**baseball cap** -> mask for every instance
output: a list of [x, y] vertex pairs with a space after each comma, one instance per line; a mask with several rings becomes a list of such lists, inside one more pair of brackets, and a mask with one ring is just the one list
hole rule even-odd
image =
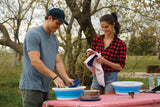
[[58, 20], [66, 24], [67, 26], [68, 24], [68, 23], [65, 19], [65, 15], [63, 11], [64, 10], [62, 10], [58, 8], [53, 8], [49, 10], [47, 14], [48, 15], [50, 15], [57, 18]]

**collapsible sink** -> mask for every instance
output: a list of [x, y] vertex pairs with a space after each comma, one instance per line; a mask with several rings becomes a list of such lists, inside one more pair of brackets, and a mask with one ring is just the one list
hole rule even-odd
[[114, 89], [115, 89], [116, 94], [127, 94], [127, 96], [129, 91], [134, 91], [135, 95], [137, 93], [139, 93], [139, 91], [143, 84], [142, 82], [130, 81], [119, 81], [111, 83], [112, 84]]
[[55, 93], [57, 100], [76, 100], [76, 99], [80, 98], [81, 94], [86, 87], [87, 86], [81, 86], [70, 88], [68, 86], [64, 88], [52, 88], [53, 92]]

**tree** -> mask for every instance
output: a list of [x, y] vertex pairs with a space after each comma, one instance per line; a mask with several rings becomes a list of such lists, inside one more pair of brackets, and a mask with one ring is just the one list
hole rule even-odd
[[[21, 32], [20, 29], [22, 25], [23, 27], [23, 21], [28, 21], [28, 24], [26, 30], [28, 30], [29, 26], [30, 26], [33, 14], [34, 8], [36, 7], [32, 6], [35, 2], [34, 0], [28, 1], [30, 0], [22, 0], [14, 1], [2, 0], [3, 6], [2, 4], [3, 9], [1, 10], [4, 16], [2, 18], [1, 16], [0, 30], [2, 33], [3, 34], [1, 39], [0, 40], [0, 44], [3, 45], [8, 46], [14, 50], [15, 50], [15, 59], [13, 65], [14, 66], [16, 65], [17, 61], [17, 56], [19, 53], [19, 59], [18, 57], [19, 64], [20, 66], [21, 61], [21, 57], [23, 53], [23, 46], [19, 39], [19, 36]], [[26, 17], [27, 13], [31, 10], [31, 13], [27, 20]], [[6, 27], [5, 27], [5, 25], [9, 27], [11, 29], [9, 30], [8, 31]], [[13, 34], [13, 39], [11, 38], [12, 36]], [[5, 8], [6, 7], [8, 8]]]
[[10, 47], [18, 52], [22, 54], [22, 46], [17, 44], [18, 43], [13, 42], [10, 37], [8, 31], [5, 26], [1, 23], [0, 24], [0, 31], [1, 31], [3, 36], [0, 40], [1, 45], [9, 46]]
[[[57, 32], [56, 33], [58, 40], [59, 38], [60, 46], [64, 48], [65, 52], [64, 57], [63, 57], [66, 63], [68, 74], [76, 78], [78, 74], [79, 76], [86, 78], [81, 81], [88, 81], [89, 77], [88, 73], [83, 64], [84, 59], [86, 58], [85, 54], [85, 50], [89, 47], [91, 46], [92, 39], [98, 35], [99, 34], [101, 34], [100, 30], [99, 19], [102, 15], [113, 12], [117, 12], [119, 20], [120, 24], [121, 22], [121, 27], [120, 36], [126, 36], [126, 34], [128, 34], [133, 33], [138, 31], [142, 31], [152, 25], [153, 27], [158, 26], [157, 22], [159, 23], [160, 22], [159, 18], [160, 14], [159, 8], [160, 8], [158, 0], [151, 1], [149, 0], [140, 0], [142, 1], [136, 0], [132, 1], [124, 0], [65, 0], [65, 2], [62, 0], [56, 0], [58, 1], [52, 0], [38, 0], [38, 7], [44, 9], [45, 9], [45, 13], [51, 7], [58, 7], [62, 8], [65, 12], [67, 17], [67, 20], [69, 20], [69, 26], [65, 26], [61, 27], [59, 31]], [[33, 10], [32, 6], [34, 7], [33, 5], [31, 6], [27, 6], [32, 10]], [[32, 16], [30, 13], [29, 16], [25, 17], [26, 19], [30, 16]], [[29, 3], [30, 2], [26, 0], [25, 3]], [[23, 0], [18, 0], [21, 1]], [[7, 6], [3, 7], [4, 8]], [[79, 66], [76, 65], [81, 65]]]
[[[95, 1], [87, 0], [65, 0], [72, 13], [73, 16], [77, 21], [84, 34], [86, 39], [87, 39], [87, 43], [90, 47], [93, 38], [96, 36], [97, 36], [97, 34], [93, 26], [94, 26], [92, 22], [91, 21], [91, 17], [95, 17], [97, 16], [99, 17], [107, 13], [107, 11], [112, 12], [114, 11], [118, 13], [120, 23], [122, 24], [120, 35], [123, 35], [123, 33], [130, 33], [140, 31], [144, 29], [147, 29], [147, 26], [149, 26], [152, 24], [153, 26], [157, 24], [156, 21], [159, 21], [158, 17], [159, 17], [157, 9], [159, 9], [159, 5], [157, 5], [158, 1], [144, 1], [146, 0], [141, 1], [135, 0], [137, 1], [130, 1], [122, 0], [124, 1], [114, 0], [93, 0]], [[81, 71], [84, 72], [85, 74], [85, 71]]]
[[139, 49], [137, 37], [136, 38], [135, 33], [132, 33], [131, 36], [131, 40], [130, 38], [127, 50], [127, 54], [130, 55], [138, 55], [138, 49], [139, 51], [138, 47]]
[[[72, 12], [73, 17], [77, 20], [80, 26], [86, 37], [87, 41], [88, 44], [91, 45], [92, 40], [96, 35], [97, 37], [97, 35], [91, 21], [91, 14], [94, 14], [94, 11], [93, 13], [89, 10], [91, 10], [91, 0], [87, 0], [82, 2], [82, 1], [77, 4], [75, 0], [66, 0], [66, 2]], [[96, 8], [98, 6], [95, 6], [95, 10]], [[98, 1], [99, 3], [99, 0]]]
[[[131, 35], [131, 39], [129, 41], [128, 50], [127, 54], [128, 52], [128, 55], [156, 55], [158, 50], [156, 48], [156, 43], [157, 39], [155, 35], [153, 34], [155, 34], [155, 30], [151, 27], [147, 28], [149, 29], [145, 29], [141, 32], [137, 32]], [[150, 30], [151, 29], [153, 30]]]
[[155, 33], [156, 39], [157, 37], [157, 43], [156, 41], [157, 45], [158, 53], [159, 54], [158, 58], [160, 61], [160, 35], [159, 37], [160, 33], [159, 30], [160, 32], [160, 27], [157, 27], [157, 29]]
[[138, 37], [138, 45], [140, 48], [139, 49], [139, 53], [137, 54], [142, 55], [156, 55], [157, 52], [156, 47], [156, 37], [154, 35], [155, 29], [154, 31], [151, 27], [152, 30], [151, 31], [149, 30], [145, 30], [141, 32], [140, 31], [140, 35], [142, 36]]

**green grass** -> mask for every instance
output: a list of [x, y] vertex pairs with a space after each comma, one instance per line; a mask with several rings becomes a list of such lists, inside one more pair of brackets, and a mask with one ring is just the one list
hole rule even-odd
[[[13, 54], [0, 54], [0, 107], [22, 107], [21, 90], [19, 88], [19, 82], [22, 71], [22, 66], [20, 66], [12, 67], [13, 60], [14, 56]], [[55, 99], [55, 96], [51, 89], [50, 90], [50, 94], [49, 98], [51, 99]], [[53, 85], [52, 83], [51, 85]]]
[[14, 68], [11, 66], [13, 61], [12, 62], [13, 56], [14, 55], [6, 54], [1, 54], [0, 57], [0, 78], [1, 76], [0, 83], [0, 106], [5, 107], [21, 107], [22, 103], [21, 105], [21, 95], [20, 91], [18, 87], [20, 75], [21, 74], [20, 70], [23, 68], [19, 67], [14, 67]]
[[[1, 54], [0, 52], [0, 107], [22, 107], [21, 92], [19, 88], [19, 81], [22, 71], [22, 66], [20, 66], [12, 67], [13, 59], [14, 59], [14, 55], [12, 54]], [[159, 65], [158, 57], [156, 56], [136, 56], [138, 57], [132, 56], [133, 57], [129, 56], [127, 59], [126, 65], [122, 72], [146, 72], [146, 66], [149, 65]], [[140, 81], [144, 83], [144, 84], [142, 87], [142, 89], [148, 89], [148, 79], [130, 78], [119, 78], [119, 80], [129, 80]], [[51, 99], [55, 99], [55, 96], [51, 89], [50, 90], [50, 94], [49, 98]], [[53, 83], [51, 83], [51, 87], [53, 87]]]
[[126, 60], [126, 64], [124, 68], [121, 72], [146, 72], [146, 69], [148, 65], [160, 65], [160, 61], [158, 60], [158, 56], [127, 56]]

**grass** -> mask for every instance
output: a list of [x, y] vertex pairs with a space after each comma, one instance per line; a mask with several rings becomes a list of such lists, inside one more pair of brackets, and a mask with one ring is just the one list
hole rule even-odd
[[[14, 56], [13, 54], [0, 54], [0, 78], [1, 76], [0, 81], [0, 107], [22, 107], [21, 90], [19, 88], [19, 82], [22, 71], [22, 66], [20, 66], [12, 67], [13, 60]], [[55, 99], [55, 95], [53, 93], [51, 89], [50, 90], [50, 94], [49, 98], [51, 99]]]
[[[20, 66], [12, 67], [13, 60], [15, 55], [6, 53], [4, 54], [0, 53], [0, 89], [0, 107], [22, 107], [21, 92], [19, 88], [19, 81], [22, 71], [22, 66]], [[127, 59], [126, 65], [122, 72], [146, 72], [146, 66], [149, 65], [159, 65], [158, 57], [156, 56], [128, 56]], [[130, 78], [119, 78], [119, 80], [129, 80], [140, 81], [144, 83], [144, 84], [142, 87], [142, 89], [148, 89], [148, 79]], [[53, 93], [51, 89], [50, 90], [50, 94], [49, 98], [51, 99], [55, 99], [55, 95]], [[51, 84], [52, 86], [50, 87], [53, 87], [53, 84]]]
[[13, 67], [15, 68], [11, 67], [11, 64], [13, 63], [10, 62], [13, 57], [12, 55], [8, 54], [1, 54], [0, 57], [0, 67], [1, 65], [0, 72], [0, 78], [1, 76], [0, 83], [0, 106], [8, 107], [11, 106], [17, 107], [21, 107], [21, 96], [20, 91], [18, 87], [19, 82], [20, 74], [21, 67]]
[[160, 61], [158, 60], [158, 56], [127, 56], [126, 61], [126, 63], [125, 68], [120, 72], [146, 72], [146, 69], [148, 65], [160, 65]]

